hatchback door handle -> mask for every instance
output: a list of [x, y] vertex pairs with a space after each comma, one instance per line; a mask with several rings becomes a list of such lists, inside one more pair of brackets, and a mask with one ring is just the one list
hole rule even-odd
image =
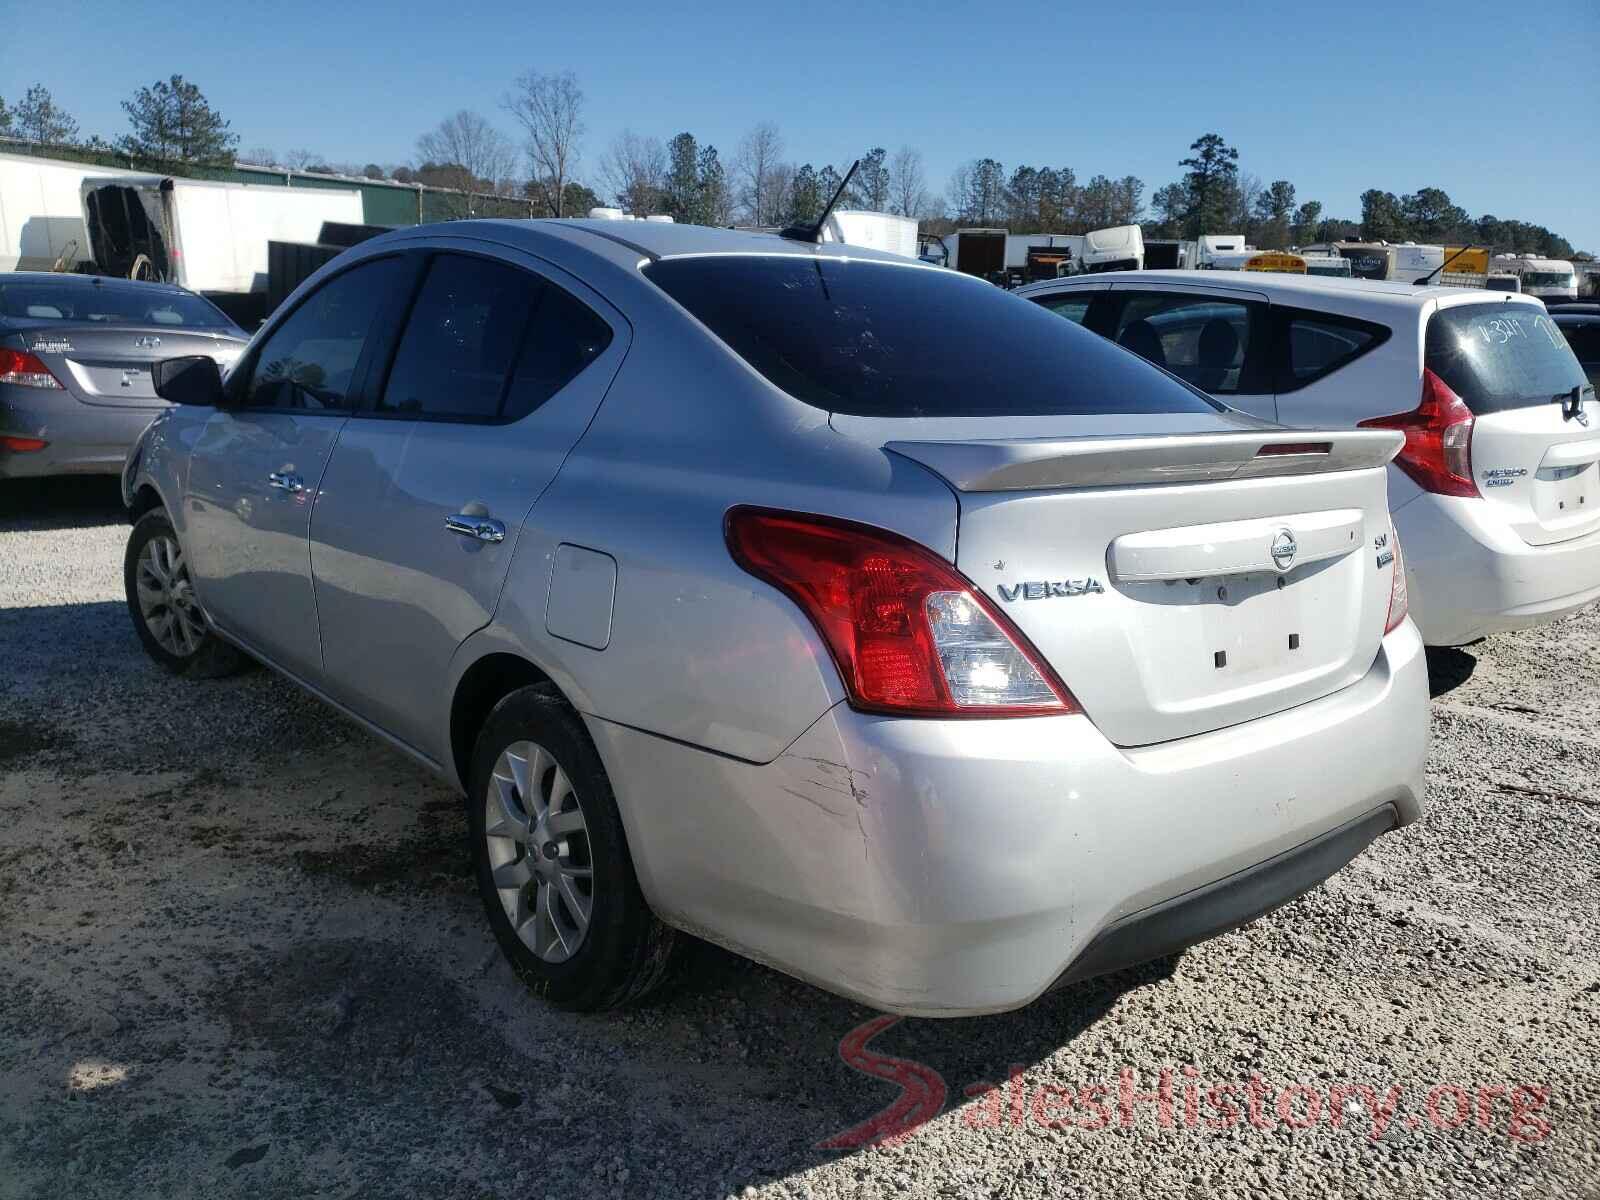
[[305, 491], [304, 481], [299, 475], [282, 471], [274, 471], [269, 474], [268, 481], [271, 487], [294, 493], [300, 493]]
[[455, 514], [445, 517], [445, 528], [450, 532], [485, 542], [498, 543], [503, 541], [506, 533], [504, 524], [499, 520], [489, 517], [467, 514]]

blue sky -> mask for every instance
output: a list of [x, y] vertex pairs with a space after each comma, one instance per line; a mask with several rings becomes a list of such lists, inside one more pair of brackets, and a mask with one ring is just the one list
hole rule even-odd
[[870, 145], [919, 147], [936, 192], [959, 162], [988, 154], [1005, 164], [1068, 165], [1080, 176], [1137, 174], [1151, 191], [1175, 178], [1190, 140], [1214, 129], [1240, 150], [1240, 166], [1267, 181], [1285, 177], [1329, 215], [1358, 217], [1360, 191], [1375, 186], [1401, 193], [1439, 185], [1470, 212], [1539, 222], [1600, 253], [1600, 2], [1586, 0], [1534, 4], [1347, 2], [1332, 6], [1070, 4], [1003, 6], [1004, 19], [949, 4], [643, 4], [379, 3], [363, 0], [230, 5], [57, 0], [41, 32], [0, 41], [0, 95], [11, 101], [29, 82], [44, 82], [85, 129], [114, 139], [126, 129], [118, 100], [173, 71], [199, 84], [248, 147], [310, 148], [334, 160], [394, 162], [413, 158], [416, 136], [459, 107], [479, 110], [513, 132], [496, 101], [525, 69], [576, 71], [588, 98], [582, 174], [593, 175], [608, 143], [623, 128], [667, 138], [686, 128], [731, 158], [744, 131], [759, 119], [778, 123], [794, 160], [843, 163]]

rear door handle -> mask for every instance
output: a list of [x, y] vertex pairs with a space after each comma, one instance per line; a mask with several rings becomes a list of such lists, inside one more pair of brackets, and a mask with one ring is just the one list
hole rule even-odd
[[447, 531], [463, 536], [470, 537], [482, 542], [499, 543], [505, 539], [506, 530], [502, 522], [493, 518], [468, 514], [453, 514], [445, 517], [444, 525]]
[[293, 493], [300, 493], [305, 491], [304, 481], [299, 475], [282, 471], [274, 471], [269, 474], [268, 478], [269, 486]]

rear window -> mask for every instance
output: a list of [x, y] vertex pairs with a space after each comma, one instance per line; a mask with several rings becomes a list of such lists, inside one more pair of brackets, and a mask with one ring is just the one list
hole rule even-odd
[[1068, 320], [999, 289], [949, 271], [879, 263], [796, 256], [713, 256], [660, 261], [645, 267], [645, 273], [771, 383], [815, 407], [852, 415], [913, 418], [1000, 415], [1216, 412], [1220, 406]]
[[85, 284], [73, 285], [47, 282], [0, 283], [0, 315], [18, 320], [147, 325], [214, 329], [231, 327], [231, 322], [219, 309], [200, 297], [190, 294], [124, 286]]
[[1559, 327], [1550, 316], [1527, 304], [1462, 304], [1435, 312], [1427, 327], [1425, 363], [1479, 415], [1547, 403], [1575, 388], [1588, 386], [1585, 375]]

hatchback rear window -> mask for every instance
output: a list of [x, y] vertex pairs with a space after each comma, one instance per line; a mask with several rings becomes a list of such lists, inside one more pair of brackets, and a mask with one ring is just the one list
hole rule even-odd
[[998, 288], [944, 269], [798, 256], [715, 256], [664, 260], [645, 267], [645, 273], [769, 381], [803, 401], [826, 410], [859, 416], [912, 418], [1005, 415], [1213, 412], [1220, 406], [1076, 324]]
[[219, 329], [231, 328], [231, 322], [221, 311], [200, 296], [154, 288], [85, 284], [62, 284], [47, 282], [0, 283], [0, 316], [27, 321], [54, 321], [119, 325], [128, 324]]
[[1561, 331], [1549, 315], [1527, 304], [1492, 303], [1451, 306], [1433, 314], [1427, 328], [1425, 363], [1479, 415], [1549, 403], [1556, 397], [1569, 394], [1574, 387], [1588, 387], [1585, 375]]

